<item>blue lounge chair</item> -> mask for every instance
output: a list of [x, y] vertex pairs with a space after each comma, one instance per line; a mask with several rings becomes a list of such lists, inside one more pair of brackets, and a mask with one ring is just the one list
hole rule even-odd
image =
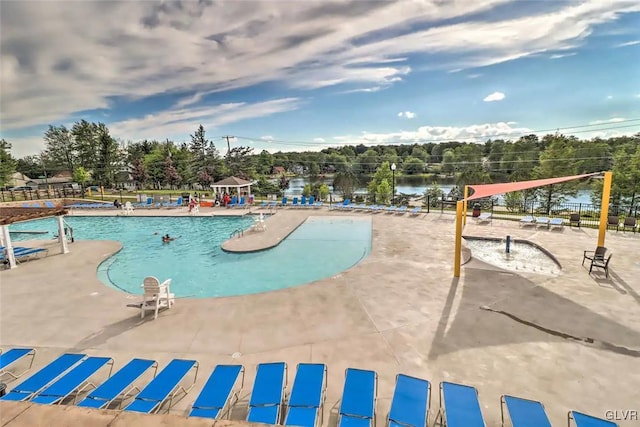
[[407, 206], [400, 206], [395, 212], [396, 215], [401, 215], [407, 212]]
[[261, 202], [258, 206], [258, 208], [262, 209], [263, 208], [267, 207], [269, 203], [268, 201], [265, 201]]
[[430, 408], [431, 394], [431, 386], [429, 381], [401, 374], [396, 375], [396, 383], [394, 392], [388, 417], [388, 427], [426, 427]]
[[154, 367], [154, 378], [157, 372], [157, 362], [153, 360], [137, 359], [133, 359], [116, 373], [86, 396], [77, 406], [100, 409], [108, 407], [114, 400], [119, 399], [120, 403], [129, 396], [132, 391], [140, 392], [140, 389], [132, 384], [150, 368]]
[[306, 206], [305, 207], [309, 208], [313, 208], [315, 204], [315, 198], [314, 196], [310, 196], [308, 200], [308, 202]]
[[168, 204], [167, 207], [172, 208], [181, 207], [183, 204], [183, 199], [180, 195], [176, 201]]
[[[31, 348], [14, 348], [0, 355], [0, 378], [6, 374], [16, 379], [23, 375], [25, 373], [32, 367], [33, 361], [35, 357], [36, 350]], [[5, 369], [27, 356], [31, 356], [31, 360], [28, 368], [19, 374], [15, 374]]]
[[259, 364], [257, 368], [256, 375], [248, 407], [247, 421], [257, 423], [276, 425], [280, 423], [281, 417], [281, 411], [287, 379], [287, 366], [285, 362]]
[[440, 420], [445, 425], [449, 427], [486, 427], [479, 403], [477, 390], [473, 387], [449, 382], [442, 382], [440, 385], [440, 409], [436, 421]]
[[45, 207], [50, 208], [55, 208], [55, 205], [50, 201], [45, 201], [44, 204], [45, 202]]
[[547, 217], [537, 217], [535, 221], [536, 225], [545, 226], [548, 228], [550, 227], [550, 219]]
[[535, 225], [536, 223], [536, 218], [533, 216], [526, 216], [522, 218], [519, 223], [520, 226], [527, 225]]
[[241, 197], [239, 201], [235, 206], [237, 208], [246, 208], [245, 197]]
[[558, 227], [562, 228], [564, 225], [563, 219], [561, 218], [551, 218], [549, 222], [549, 227]]
[[291, 393], [287, 406], [287, 413], [285, 418], [284, 425], [290, 426], [309, 427], [316, 427], [322, 424], [322, 410], [325, 398], [326, 382], [326, 365], [322, 364], [317, 364], [299, 363], [297, 369], [296, 376], [293, 384]]
[[575, 411], [569, 411], [568, 416], [568, 423], [569, 427], [571, 426], [571, 421], [573, 421], [576, 427], [618, 427], [618, 424], [611, 421], [606, 420], [588, 415]]
[[[237, 402], [239, 393], [244, 385], [244, 368], [240, 365], [217, 365], [193, 405], [189, 416], [194, 417], [217, 419], [221, 415], [227, 414], [230, 417], [232, 406]], [[241, 382], [239, 388], [234, 387], [241, 376]]]
[[235, 207], [237, 205], [238, 201], [237, 196], [233, 196], [230, 202], [227, 206], [228, 207]]
[[395, 206], [390, 206], [386, 208], [385, 207], [385, 212], [389, 214], [393, 214], [397, 209], [397, 207]]
[[87, 356], [84, 354], [67, 353], [62, 355], [37, 372], [20, 384], [7, 394], [0, 399], [0, 400], [17, 401], [24, 401], [29, 399], [77, 363]]
[[484, 212], [486, 213], [482, 213], [478, 216], [474, 218], [473, 219], [478, 223], [488, 222], [491, 221], [492, 215], [492, 213], [488, 212]]
[[69, 395], [74, 394], [74, 404], [76, 396], [88, 387], [96, 388], [93, 383], [88, 382], [89, 378], [107, 364], [109, 367], [109, 375], [110, 377], [113, 365], [113, 359], [106, 357], [88, 357], [53, 383], [44, 389], [38, 392], [36, 396], [31, 399], [31, 402], [42, 404], [53, 404], [60, 403], [66, 399]]
[[[185, 396], [195, 383], [199, 366], [198, 362], [194, 360], [190, 360], [174, 359], [139, 393], [131, 403], [124, 408], [125, 411], [145, 413], [152, 413], [157, 411], [165, 401], [169, 400], [169, 408], [171, 407], [173, 399], [178, 392], [182, 391]], [[180, 382], [192, 368], [196, 370], [193, 383], [190, 387], [186, 389], [179, 385]]]
[[294, 197], [292, 203], [291, 207], [296, 208], [298, 207], [298, 197]]
[[511, 422], [512, 427], [552, 427], [550, 422], [546, 414], [544, 407], [540, 402], [507, 395], [501, 396], [501, 413], [502, 425], [505, 426], [505, 407]]
[[305, 207], [307, 203], [307, 197], [303, 195], [301, 198], [300, 205], [300, 207]]
[[373, 371], [348, 368], [345, 374], [345, 382], [343, 392], [342, 401], [340, 406], [337, 425], [340, 427], [375, 427], [375, 416], [377, 393], [377, 373]]
[[413, 216], [417, 216], [421, 214], [422, 212], [422, 208], [420, 207], [415, 207], [410, 211], [410, 215]]
[[267, 205], [268, 209], [277, 208], [277, 202], [275, 201], [271, 201], [273, 202], [269, 202], [268, 207]]

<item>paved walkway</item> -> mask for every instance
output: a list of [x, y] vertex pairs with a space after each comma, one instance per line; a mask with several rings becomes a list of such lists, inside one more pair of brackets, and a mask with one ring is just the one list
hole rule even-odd
[[[413, 218], [381, 213], [373, 215], [373, 252], [357, 266], [337, 276], [290, 289], [254, 295], [211, 299], [180, 299], [172, 310], [162, 313], [157, 320], [140, 320], [138, 311], [124, 307], [133, 297], [102, 285], [96, 278], [96, 265], [120, 247], [118, 242], [79, 241], [71, 245], [71, 254], [50, 256], [0, 273], [0, 343], [3, 349], [26, 345], [38, 347], [34, 371], [66, 350], [115, 357], [117, 369], [133, 357], [156, 358], [162, 365], [177, 356], [201, 361], [200, 377], [191, 393], [171, 409], [172, 414], [185, 415], [216, 363], [242, 363], [246, 368], [245, 390], [231, 419], [243, 419], [257, 363], [284, 360], [289, 364], [289, 385], [293, 382], [297, 362], [326, 362], [329, 373], [324, 425], [335, 426], [345, 367], [375, 369], [379, 375], [378, 425], [383, 426], [392, 394], [395, 375], [400, 372], [432, 380], [435, 394], [440, 380], [455, 381], [477, 386], [488, 426], [500, 424], [499, 396], [504, 393], [542, 400], [554, 425], [564, 425], [568, 408], [603, 416], [606, 410], [639, 409], [640, 395], [640, 282], [639, 235], [612, 232], [607, 235], [607, 246], [614, 254], [609, 280], [601, 274], [591, 275], [580, 265], [583, 250], [595, 248], [597, 230], [568, 228], [558, 231], [517, 227], [517, 223], [496, 220], [489, 224], [467, 223], [465, 235], [526, 238], [550, 250], [564, 267], [560, 276], [518, 275], [472, 260], [464, 266], [461, 280], [452, 279], [454, 216], [434, 213]], [[294, 222], [301, 211], [283, 209], [271, 220], [280, 216]], [[436, 393], [431, 405], [439, 404]]]

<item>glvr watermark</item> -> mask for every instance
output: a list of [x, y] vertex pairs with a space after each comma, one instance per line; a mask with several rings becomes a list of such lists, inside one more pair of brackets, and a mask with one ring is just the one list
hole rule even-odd
[[605, 411], [605, 419], [612, 421], [638, 421], [640, 418], [640, 411], [631, 409], [621, 410], [609, 410]]

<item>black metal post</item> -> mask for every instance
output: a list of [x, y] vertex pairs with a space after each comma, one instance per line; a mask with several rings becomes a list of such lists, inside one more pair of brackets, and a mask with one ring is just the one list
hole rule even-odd
[[391, 204], [394, 205], [395, 203], [395, 168], [392, 168], [392, 199]]

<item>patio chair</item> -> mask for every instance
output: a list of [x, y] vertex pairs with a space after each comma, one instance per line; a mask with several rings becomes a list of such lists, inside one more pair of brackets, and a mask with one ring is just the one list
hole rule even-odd
[[114, 400], [118, 399], [120, 404], [134, 391], [138, 392], [141, 390], [132, 384], [150, 368], [154, 367], [154, 378], [157, 372], [157, 362], [153, 360], [139, 359], [132, 359], [131, 361], [90, 393], [81, 401], [76, 405], [80, 407], [86, 407], [100, 409], [109, 407]]
[[610, 255], [605, 259], [607, 260], [594, 258], [591, 262], [590, 268], [589, 270], [589, 274], [591, 274], [594, 267], [602, 269], [605, 271], [605, 277], [608, 278], [608, 271], [609, 263], [612, 257], [612, 254], [608, 254]]
[[86, 357], [86, 354], [65, 353], [56, 359], [24, 381], [3, 397], [0, 400], [19, 401], [24, 401], [29, 399], [69, 369]]
[[535, 220], [535, 225], [546, 226], [548, 230], [550, 227], [550, 219], [547, 217], [536, 217]]
[[563, 219], [561, 218], [551, 218], [549, 222], [549, 227], [556, 227], [563, 228], [564, 224]]
[[310, 196], [308, 200], [308, 202], [306, 206], [308, 208], [313, 208], [315, 204], [315, 196]]
[[536, 223], [536, 218], [533, 216], [526, 216], [522, 218], [519, 223], [520, 226], [527, 225], [535, 225]]
[[170, 291], [171, 279], [168, 279], [161, 284], [157, 278], [152, 276], [149, 276], [144, 279], [142, 286], [144, 288], [143, 299], [140, 306], [141, 310], [141, 318], [144, 318], [145, 311], [154, 311], [154, 320], [157, 319], [159, 309], [164, 308], [170, 309], [175, 301], [175, 296]]
[[55, 205], [50, 201], [46, 201], [44, 202], [45, 206], [45, 207], [50, 208], [55, 208]]
[[74, 403], [78, 395], [88, 387], [97, 387], [88, 380], [103, 367], [109, 365], [109, 376], [111, 375], [113, 364], [113, 359], [108, 357], [88, 357], [53, 383], [43, 390], [39, 391], [36, 396], [31, 399], [31, 402], [42, 404], [54, 404], [63, 402], [69, 396], [74, 394]]
[[288, 200], [288, 198], [287, 197], [283, 197], [281, 202], [281, 206], [283, 207], [287, 206]]
[[617, 216], [609, 216], [607, 220], [607, 230], [611, 228], [611, 227], [615, 227], [616, 231], [620, 230], [619, 229], [619, 217]]
[[280, 423], [281, 417], [281, 410], [285, 395], [285, 390], [287, 382], [287, 366], [285, 362], [277, 362], [275, 363], [262, 363], [257, 366], [256, 375], [250, 399], [248, 405], [247, 421], [249, 422], [276, 425]]
[[477, 223], [490, 222], [492, 219], [492, 213], [488, 212], [484, 212], [486, 213], [482, 213], [478, 216], [474, 218], [473, 218], [476, 222]]
[[262, 214], [261, 212], [260, 215], [256, 217], [255, 216], [254, 223], [251, 227], [254, 231], [265, 231], [266, 229], [266, 225], [263, 212]]
[[588, 415], [575, 411], [568, 411], [568, 426], [571, 427], [572, 421], [576, 427], [618, 427], [618, 424], [611, 421], [606, 420]]
[[623, 224], [623, 230], [625, 233], [628, 227], [632, 232], [634, 232], [635, 233], [638, 226], [637, 225], [637, 219], [634, 217], [626, 217]]
[[[238, 400], [238, 396], [244, 385], [244, 367], [240, 365], [217, 365], [214, 369], [208, 380], [193, 405], [189, 416], [214, 419], [218, 419], [221, 415], [225, 415], [229, 418], [233, 406]], [[240, 386], [236, 387], [239, 378], [240, 380]]]
[[396, 375], [396, 383], [387, 422], [388, 427], [426, 427], [430, 408], [431, 392], [431, 386], [429, 381], [401, 374]]
[[408, 210], [407, 206], [400, 206], [395, 212], [396, 215], [401, 215], [405, 214]]
[[502, 426], [505, 427], [505, 408], [511, 422], [511, 427], [552, 427], [544, 408], [543, 404], [540, 402], [507, 395], [501, 396], [501, 414]]
[[268, 201], [263, 201], [258, 205], [258, 209], [262, 209], [267, 207], [269, 203]]
[[[36, 350], [32, 348], [13, 348], [4, 353], [0, 354], [0, 377], [1, 379], [4, 375], [8, 375], [16, 379], [20, 377], [25, 373], [31, 369], [36, 354]], [[23, 371], [17, 374], [16, 374], [6, 369], [21, 360], [30, 355], [30, 360], [29, 367]]]
[[227, 206], [228, 207], [235, 207], [237, 205], [238, 201], [237, 196], [233, 196], [230, 202]]
[[584, 265], [585, 260], [593, 261], [595, 259], [604, 260], [604, 256], [606, 252], [607, 248], [606, 247], [598, 246], [595, 251], [585, 251], [583, 252], [583, 256], [582, 265]]
[[410, 211], [410, 215], [413, 216], [417, 216], [421, 214], [422, 212], [422, 208], [420, 207], [415, 207]]
[[297, 208], [298, 206], [298, 197], [294, 197], [292, 201], [292, 204], [290, 206], [293, 208]]
[[133, 213], [134, 209], [130, 201], [126, 201], [122, 208], [125, 215], [129, 215]]
[[179, 197], [178, 197], [176, 201], [168, 204], [167, 207], [170, 208], [175, 208], [182, 207], [183, 203], [183, 197], [181, 196]]
[[345, 382], [343, 390], [343, 394], [338, 416], [337, 427], [345, 427], [353, 425], [375, 427], [375, 417], [377, 393], [377, 373], [374, 371], [348, 368], [345, 373]]
[[569, 219], [569, 224], [571, 228], [574, 224], [579, 228], [580, 228], [581, 220], [580, 214], [578, 213], [571, 213]]
[[322, 425], [323, 412], [323, 408], [325, 397], [327, 372], [326, 365], [322, 364], [299, 363], [289, 399], [287, 403], [287, 412], [284, 423], [285, 426], [316, 427]]
[[[153, 413], [158, 411], [166, 401], [169, 401], [169, 409], [171, 408], [174, 398], [179, 391], [186, 395], [196, 382], [199, 365], [197, 361], [193, 360], [173, 359], [143, 390], [123, 409], [126, 411], [144, 413]], [[195, 369], [195, 373], [193, 383], [186, 389], [179, 384], [192, 369]]]
[[471, 386], [447, 382], [440, 383], [440, 408], [436, 420], [449, 427], [486, 427], [479, 403], [477, 390]]
[[393, 214], [397, 209], [397, 207], [392, 205], [384, 209], [386, 214]]
[[245, 208], [247, 206], [245, 200], [246, 200], [245, 197], [241, 197], [239, 201], [235, 206], [237, 208]]
[[306, 207], [307, 203], [307, 197], [303, 195], [301, 198], [300, 203], [300, 207], [302, 208]]

